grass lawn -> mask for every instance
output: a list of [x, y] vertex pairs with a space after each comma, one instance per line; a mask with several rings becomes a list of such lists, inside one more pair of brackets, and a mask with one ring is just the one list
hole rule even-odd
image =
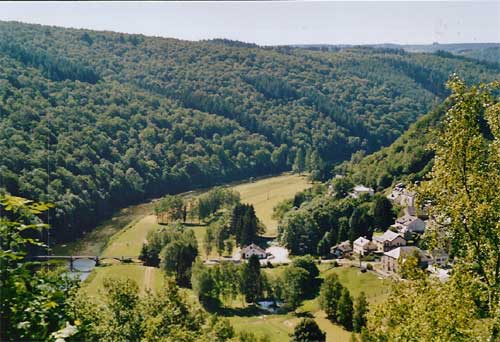
[[135, 264], [112, 264], [114, 265], [99, 267], [95, 268], [91, 275], [83, 283], [81, 290], [87, 293], [91, 296], [98, 296], [100, 291], [103, 289], [103, 283], [105, 278], [117, 279], [120, 278], [128, 278], [134, 280], [138, 285], [142, 293], [147, 289], [156, 290], [160, 288], [163, 284], [164, 275], [160, 269]]
[[289, 335], [293, 330], [294, 326], [298, 323], [300, 319], [291, 315], [262, 315], [260, 316], [245, 317], [237, 316], [229, 317], [229, 319], [236, 332], [245, 331], [254, 333], [259, 337], [267, 334], [273, 342], [289, 341]]
[[273, 237], [277, 235], [277, 222], [271, 218], [273, 212], [273, 208], [280, 202], [286, 199], [293, 198], [296, 193], [312, 186], [305, 175], [300, 176], [296, 174], [285, 174], [278, 176], [259, 180], [252, 183], [246, 183], [234, 186], [233, 188], [240, 193], [242, 202], [246, 203], [253, 204], [258, 218], [267, 228], [265, 236]]
[[[377, 304], [383, 301], [386, 297], [388, 293], [390, 285], [390, 281], [381, 279], [376, 275], [370, 272], [362, 273], [357, 268], [349, 267], [344, 267], [330, 268], [331, 264], [320, 264], [320, 277], [324, 277], [327, 274], [333, 272], [337, 274], [341, 283], [348, 288], [351, 294], [354, 298], [358, 296], [361, 291], [364, 291], [370, 304]], [[300, 319], [297, 315], [291, 314], [280, 315], [230, 316], [229, 318], [236, 331], [247, 331], [252, 332], [259, 336], [266, 334], [274, 341], [288, 341], [288, 335], [293, 329]], [[334, 324], [327, 319], [323, 311], [320, 310], [318, 299], [316, 298], [304, 301], [297, 311], [303, 314], [310, 312], [320, 327], [326, 334], [328, 342], [334, 342], [350, 341], [351, 333], [345, 330], [339, 325]], [[275, 268], [264, 268], [263, 270], [270, 278], [279, 277], [283, 271], [285, 267], [277, 267]]]
[[108, 244], [102, 253], [103, 256], [139, 256], [143, 243], [146, 239], [148, 232], [161, 227], [160, 225], [156, 223], [156, 215], [147, 215], [133, 222], [127, 227], [116, 234], [109, 240]]
[[374, 273], [370, 272], [361, 273], [358, 268], [352, 267], [337, 267], [321, 273], [322, 277], [330, 272], [333, 272], [337, 274], [342, 285], [346, 287], [354, 298], [359, 296], [360, 292], [364, 292], [370, 304], [377, 304], [384, 301], [389, 293], [390, 290], [391, 280], [383, 279]]

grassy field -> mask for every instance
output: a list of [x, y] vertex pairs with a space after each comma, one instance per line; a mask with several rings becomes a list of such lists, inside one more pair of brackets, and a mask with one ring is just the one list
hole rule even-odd
[[[112, 257], [130, 256], [135, 257], [139, 255], [143, 243], [149, 232], [160, 227], [153, 213], [154, 203], [149, 202], [143, 204], [132, 206], [122, 210], [81, 239], [75, 243], [59, 246], [54, 249], [58, 254], [74, 254], [97, 255]], [[276, 222], [271, 219], [272, 210], [275, 205], [284, 199], [293, 197], [295, 193], [310, 186], [305, 177], [291, 174], [286, 174], [274, 177], [262, 179], [250, 183], [236, 184], [232, 187], [240, 193], [243, 202], [254, 204], [257, 216], [268, 228], [268, 236], [276, 233]], [[135, 280], [141, 288], [145, 288], [146, 268], [138, 265], [127, 264], [123, 265], [117, 264], [112, 264], [105, 267], [98, 267], [85, 282], [85, 286], [90, 293], [95, 294], [102, 285], [104, 277], [126, 276]], [[200, 255], [204, 255], [203, 243], [206, 227], [202, 225], [189, 226], [195, 233], [200, 251]], [[185, 193], [186, 197], [196, 196], [207, 190]], [[153, 279], [157, 278], [156, 274], [158, 270], [155, 269]]]
[[[320, 267], [320, 277], [323, 277], [332, 271], [337, 274], [341, 283], [348, 288], [351, 294], [355, 299], [362, 290], [367, 296], [369, 303], [373, 305], [379, 303], [385, 299], [389, 290], [390, 282], [386, 280], [381, 279], [376, 275], [370, 272], [362, 273], [357, 268], [345, 267], [330, 268], [329, 264], [322, 264]], [[230, 316], [229, 318], [236, 331], [247, 331], [252, 332], [259, 336], [268, 335], [272, 342], [276, 342], [288, 340], [288, 334], [293, 331], [294, 326], [299, 322], [300, 318], [293, 314], [287, 314], [285, 315]], [[320, 309], [317, 298], [309, 300], [306, 300], [297, 311], [303, 313], [309, 312], [314, 318], [320, 327], [326, 334], [327, 342], [337, 342], [350, 341], [351, 333], [343, 329], [341, 326], [331, 323]], [[264, 269], [267, 275], [273, 277], [279, 276], [284, 268], [281, 267], [270, 269]]]
[[364, 273], [360, 272], [358, 268], [348, 267], [337, 267], [339, 268], [334, 268], [322, 273], [322, 277], [330, 272], [333, 272], [337, 274], [341, 283], [348, 289], [353, 297], [358, 297], [361, 291], [365, 292], [367, 299], [370, 304], [377, 304], [384, 301], [389, 293], [390, 289], [391, 281], [380, 277], [374, 273], [370, 272], [366, 272]]
[[149, 232], [162, 227], [156, 223], [156, 216], [151, 214], [142, 217], [132, 223], [124, 229], [117, 233], [109, 240], [108, 244], [101, 254], [104, 256], [139, 256], [141, 248]]
[[274, 237], [277, 233], [277, 222], [272, 219], [273, 208], [280, 202], [286, 199], [292, 198], [297, 193], [307, 188], [311, 187], [311, 183], [307, 180], [306, 176], [300, 176], [296, 174], [286, 174], [280, 176], [264, 179], [251, 183], [246, 183], [234, 186], [233, 188], [240, 193], [242, 202], [246, 203], [253, 204], [259, 219], [267, 228], [265, 236]]
[[[149, 202], [131, 206], [120, 211], [110, 219], [105, 221], [85, 236], [74, 243], [63, 244], [54, 247], [54, 254], [64, 255], [77, 254], [84, 255], [129, 256], [138, 255], [143, 241], [149, 231], [158, 227], [153, 215], [154, 202]], [[295, 174], [284, 174], [282, 175], [234, 185], [230, 186], [240, 193], [242, 202], [253, 204], [259, 218], [267, 227], [266, 236], [275, 236], [277, 222], [271, 218], [273, 207], [281, 201], [292, 197], [298, 192], [311, 186], [305, 176], [299, 176]], [[204, 226], [192, 226], [201, 248], [204, 234]], [[197, 196], [208, 190], [202, 190], [183, 194], [187, 197]]]
[[113, 279], [124, 278], [128, 278], [134, 280], [138, 285], [142, 293], [147, 289], [156, 290], [162, 286], [164, 277], [163, 273], [159, 268], [147, 267], [141, 265], [127, 264], [117, 264], [108, 266], [96, 268], [87, 279], [82, 287], [82, 291], [92, 296], [98, 296], [103, 287], [104, 279], [109, 278]]
[[143, 204], [131, 206], [123, 209], [118, 212], [111, 218], [102, 223], [82, 238], [74, 242], [66, 244], [56, 245], [53, 249], [54, 255], [100, 255], [106, 247], [110, 239], [116, 234], [128, 226], [132, 225], [149, 213], [153, 212], [153, 203], [149, 202]]

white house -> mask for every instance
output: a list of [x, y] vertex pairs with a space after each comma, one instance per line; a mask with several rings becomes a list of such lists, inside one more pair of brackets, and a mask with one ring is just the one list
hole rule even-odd
[[405, 262], [406, 258], [414, 253], [418, 253], [420, 261], [420, 267], [426, 268], [428, 264], [428, 258], [425, 252], [414, 246], [404, 246], [396, 248], [384, 253], [381, 260], [382, 264], [382, 267], [385, 272], [392, 272], [396, 273], [399, 271], [400, 261]]
[[353, 241], [353, 253], [361, 255], [365, 255], [377, 249], [377, 247], [373, 242], [369, 240], [365, 237], [360, 237]]
[[406, 240], [400, 235], [388, 229], [383, 235], [374, 237], [373, 239], [377, 247], [377, 252], [386, 252], [392, 249], [402, 246], [406, 246]]
[[259, 259], [263, 259], [267, 258], [267, 254], [266, 251], [257, 245], [253, 243], [243, 248], [242, 247], [241, 254], [242, 259], [247, 259], [251, 257], [253, 255], [257, 255]]
[[353, 249], [349, 240], [340, 243], [332, 247], [331, 246], [330, 252], [331, 254], [336, 256], [337, 258], [342, 257], [344, 257], [352, 253]]
[[413, 233], [418, 233], [420, 234], [425, 232], [426, 224], [423, 220], [415, 216], [406, 214], [398, 219], [397, 218], [395, 223], [391, 226], [395, 228], [402, 234]]
[[362, 194], [368, 194], [371, 196], [375, 195], [374, 194], [374, 189], [367, 187], [363, 185], [356, 185], [351, 193], [351, 196], [355, 198], [359, 198]]

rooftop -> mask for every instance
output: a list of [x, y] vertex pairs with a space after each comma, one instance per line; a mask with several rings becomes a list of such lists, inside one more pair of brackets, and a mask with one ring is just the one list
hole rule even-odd
[[385, 256], [388, 256], [395, 259], [399, 259], [400, 257], [404, 257], [414, 252], [415, 251], [422, 255], [424, 254], [422, 250], [421, 251], [418, 247], [412, 246], [402, 246], [404, 247], [400, 247], [396, 248], [384, 253]]
[[399, 234], [394, 232], [390, 230], [386, 230], [383, 235], [375, 237], [374, 236], [374, 240], [381, 241], [381, 242], [386, 241], [391, 241], [398, 237], [402, 237]]

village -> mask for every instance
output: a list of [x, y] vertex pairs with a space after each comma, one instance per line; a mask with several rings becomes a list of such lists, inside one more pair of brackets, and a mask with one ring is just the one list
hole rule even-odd
[[[359, 267], [361, 272], [372, 271], [384, 278], [400, 278], [400, 266], [405, 263], [408, 257], [416, 257], [421, 268], [443, 281], [447, 280], [450, 267], [448, 254], [442, 250], [429, 250], [421, 249], [418, 242], [428, 226], [432, 223], [425, 211], [416, 209], [416, 196], [414, 192], [407, 189], [403, 183], [397, 183], [387, 197], [393, 204], [401, 207], [404, 214], [396, 219], [394, 223], [383, 233], [374, 233], [371, 239], [363, 235], [352, 241], [346, 240], [331, 247], [329, 257], [319, 259], [321, 263], [334, 263], [339, 265]], [[216, 264], [222, 261], [231, 261], [239, 263], [255, 255], [259, 258], [262, 267], [289, 264], [291, 261], [288, 250], [278, 244], [277, 240], [270, 240], [266, 249], [254, 243], [235, 250], [233, 256], [220, 259], [206, 259], [205, 264]], [[374, 189], [361, 185], [356, 185], [349, 195], [354, 198], [364, 195], [373, 196], [375, 192]]]

